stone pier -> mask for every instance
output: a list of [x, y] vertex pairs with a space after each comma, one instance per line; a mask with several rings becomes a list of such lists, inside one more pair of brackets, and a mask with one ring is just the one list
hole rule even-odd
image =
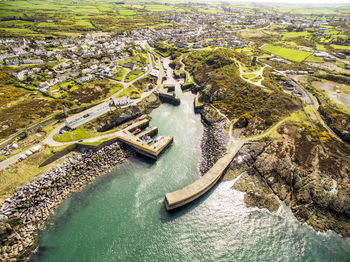
[[228, 153], [218, 160], [210, 170], [204, 175], [202, 177], [191, 184], [179, 190], [166, 194], [164, 202], [167, 210], [172, 210], [185, 205], [193, 201], [201, 196], [211, 189], [225, 172], [230, 163], [244, 143], [242, 142], [237, 142], [235, 146], [232, 149], [230, 153]]

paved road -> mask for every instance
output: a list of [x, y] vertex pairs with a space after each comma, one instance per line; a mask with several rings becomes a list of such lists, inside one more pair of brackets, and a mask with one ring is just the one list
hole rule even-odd
[[19, 153], [5, 160], [0, 162], [0, 171], [4, 170], [5, 169], [12, 163], [16, 162], [20, 157], [20, 155], [22, 155], [26, 150], [24, 151]]
[[[61, 124], [54, 129], [47, 138], [44, 139], [43, 143], [45, 143], [51, 146], [62, 146], [74, 143], [77, 141], [65, 142], [58, 142], [53, 139], [53, 136], [59, 132], [59, 130], [66, 124]], [[127, 105], [119, 107], [122, 108], [126, 108], [137, 104], [144, 99], [149, 96], [157, 89], [160, 87], [162, 78], [164, 74], [165, 74], [163, 70], [160, 70], [160, 72], [158, 80], [158, 84], [155, 90], [149, 91], [142, 93], [140, 98], [132, 101], [132, 102]], [[83, 142], [95, 142], [105, 138], [110, 138], [115, 137], [117, 132], [109, 134], [85, 139], [84, 138]], [[88, 118], [82, 122], [80, 124], [88, 122], [97, 117], [103, 114], [104, 110], [101, 110], [101, 112], [92, 116]], [[116, 97], [124, 90], [128, 87], [134, 82], [138, 80], [137, 78], [136, 80], [126, 83], [124, 88], [117, 93], [112, 96], [112, 97]], [[143, 75], [139, 77], [139, 79], [143, 77], [148, 74], [152, 70], [154, 66], [152, 61], [152, 66], [150, 70], [149, 70]], [[79, 115], [86, 114], [91, 111], [90, 109], [80, 113]], [[160, 61], [157, 67], [161, 68]], [[106, 112], [110, 109], [108, 105], [108, 109]], [[96, 109], [91, 108], [95, 111]], [[98, 108], [102, 108], [101, 106]]]
[[[109, 97], [105, 99], [102, 103], [91, 108], [66, 119], [68, 123], [74, 122], [73, 123], [72, 127], [75, 128], [96, 118], [106, 113], [110, 110], [109, 105], [111, 97], [113, 99], [114, 99], [119, 96], [122, 92], [133, 84], [140, 79], [141, 79], [146, 76], [152, 71], [153, 67], [154, 67], [152, 58], [150, 53], [148, 53], [149, 60], [150, 64], [149, 69], [143, 74], [137, 77], [131, 81], [129, 82], [123, 82], [115, 80], [112, 80], [118, 83], [123, 85], [123, 88], [116, 93]], [[87, 114], [88, 116], [84, 118]], [[79, 121], [76, 120], [79, 119]]]
[[[297, 86], [298, 89], [302, 91], [303, 95], [301, 98], [302, 100], [312, 108], [315, 115], [317, 119], [321, 124], [327, 131], [332, 137], [341, 142], [343, 142], [343, 140], [336, 135], [333, 131], [325, 122], [321, 116], [318, 111], [319, 105], [319, 104], [315, 98], [313, 97], [311, 93], [310, 93], [300, 85], [299, 84], [297, 81], [293, 81]], [[286, 79], [290, 79], [287, 75], [283, 73], [283, 75]]]
[[[105, 114], [110, 110], [109, 103], [111, 98], [115, 99], [117, 97], [126, 89], [132, 85], [132, 84], [146, 76], [151, 72], [154, 67], [153, 61], [152, 57], [150, 53], [148, 53], [149, 63], [149, 69], [143, 74], [137, 77], [129, 82], [124, 82], [113, 80], [123, 85], [123, 88], [114, 94], [110, 97], [106, 99], [100, 104], [93, 107], [87, 110], [85, 110], [66, 119], [67, 123], [72, 123], [72, 127], [76, 128], [77, 127], [93, 120]], [[63, 123], [56, 127], [43, 141], [43, 143], [52, 146], [60, 146], [68, 144], [73, 142], [65, 143], [57, 142], [52, 137], [57, 134], [61, 128], [62, 128], [67, 124]], [[130, 104], [128, 106], [136, 104], [143, 99], [151, 94], [153, 92], [146, 92], [146, 94], [142, 94], [141, 98], [134, 101]], [[105, 137], [101, 136], [95, 138], [98, 140], [93, 140], [92, 143]], [[91, 142], [86, 140], [84, 142]]]

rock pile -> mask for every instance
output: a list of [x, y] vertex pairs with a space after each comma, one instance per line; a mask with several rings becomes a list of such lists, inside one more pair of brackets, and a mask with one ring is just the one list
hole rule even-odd
[[224, 117], [224, 115], [219, 113], [219, 111], [212, 106], [206, 105], [199, 110], [204, 128], [203, 137], [202, 135], [201, 146], [202, 156], [200, 166], [200, 170], [201, 174], [205, 174], [216, 162], [225, 152], [227, 143], [228, 141], [228, 137], [225, 131], [229, 128], [230, 123], [227, 118]]

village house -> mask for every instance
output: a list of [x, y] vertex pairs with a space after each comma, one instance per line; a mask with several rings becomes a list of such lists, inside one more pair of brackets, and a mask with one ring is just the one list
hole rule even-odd
[[17, 78], [19, 80], [24, 80], [25, 77], [28, 72], [28, 70], [22, 70], [24, 71], [17, 72], [13, 72], [12, 75], [13, 76]]
[[5, 65], [12, 66], [18, 66], [19, 64], [19, 62], [17, 58], [6, 58], [8, 59], [4, 59], [4, 61]]
[[24, 64], [43, 64], [44, 62], [43, 60], [39, 59], [23, 59], [22, 62]]
[[155, 79], [158, 79], [159, 75], [159, 71], [155, 69], [152, 69], [149, 75]]
[[81, 77], [77, 79], [76, 78], [76, 82], [80, 83], [89, 81], [93, 78], [90, 76], [84, 76], [82, 77]]
[[342, 59], [346, 59], [346, 58], [345, 54], [341, 53], [337, 53], [333, 52], [331, 54], [336, 57]]
[[128, 62], [123, 65], [124, 68], [129, 68], [127, 69], [133, 70], [134, 68], [134, 64], [132, 62]]
[[323, 56], [323, 60], [326, 62], [336, 62], [336, 58], [328, 56], [325, 56], [324, 58]]

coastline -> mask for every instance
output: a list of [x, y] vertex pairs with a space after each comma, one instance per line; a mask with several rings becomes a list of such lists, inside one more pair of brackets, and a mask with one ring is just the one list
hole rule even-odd
[[[121, 146], [118, 142], [92, 153], [75, 154], [71, 156], [67, 156], [62, 163], [45, 172], [42, 176], [35, 181], [17, 189], [15, 193], [8, 199], [0, 209], [0, 220], [6, 219], [5, 214], [9, 219], [1, 226], [1, 230], [7, 232], [6, 236], [1, 236], [2, 245], [0, 251], [0, 260], [11, 261], [25, 260], [32, 255], [36, 247], [37, 231], [43, 229], [46, 221], [61, 203], [74, 192], [80, 191], [88, 184], [94, 181], [96, 178], [106, 174], [117, 165], [123, 162], [134, 152], [126, 146]], [[223, 118], [213, 121], [209, 118], [205, 111], [201, 111], [201, 118], [204, 129], [201, 141], [201, 153], [200, 170], [202, 174], [206, 172], [225, 151], [225, 145], [227, 141], [226, 124]], [[276, 192], [273, 192], [264, 185], [264, 181], [259, 182], [260, 187], [264, 188], [262, 193], [265, 197], [261, 199], [256, 197], [254, 190], [245, 196], [245, 201], [248, 206], [256, 206], [262, 208], [270, 206], [275, 206], [270, 210], [273, 214], [274, 209], [278, 208], [276, 196], [280, 198]], [[236, 189], [245, 192], [245, 188], [249, 181], [243, 181], [244, 175], [241, 182], [237, 182]], [[251, 146], [241, 149], [241, 155], [248, 155], [248, 151], [252, 149]], [[232, 162], [231, 167], [227, 173], [233, 173], [232, 167], [237, 164], [237, 159]], [[253, 150], [257, 154], [266, 147], [265, 143], [260, 150]], [[227, 174], [227, 179], [229, 179], [230, 174]], [[254, 146], [260, 146], [259, 143]]]
[[[90, 153], [75, 153], [64, 158], [62, 163], [56, 165], [20, 187], [17, 187], [15, 192], [8, 198], [4, 202], [0, 207], [0, 261], [20, 261], [25, 260], [31, 256], [36, 247], [37, 231], [42, 229], [46, 221], [61, 203], [73, 193], [80, 191], [88, 184], [111, 171], [117, 165], [122, 163], [130, 156], [136, 153], [133, 149], [123, 144], [117, 142], [109, 146], [106, 146], [97, 151]], [[150, 96], [136, 106], [130, 109], [133, 112], [137, 112], [141, 114], [148, 114], [161, 105], [158, 97]]]
[[225, 152], [225, 143], [224, 132], [219, 125], [215, 124], [214, 125], [206, 123], [202, 118], [202, 123], [204, 128], [203, 135], [201, 141], [201, 152], [200, 171], [201, 175], [205, 174], [216, 162]]
[[200, 171], [201, 175], [205, 174], [216, 162], [219, 158], [223, 156], [226, 150], [229, 135], [228, 135], [226, 130], [228, 125], [227, 120], [220, 115], [218, 115], [216, 110], [209, 106], [204, 106], [199, 112], [201, 116], [201, 121], [203, 125], [204, 129], [202, 138], [201, 143], [201, 154]]
[[[73, 193], [81, 191], [87, 185], [92, 182], [97, 178], [106, 174], [136, 152], [126, 145], [117, 142], [109, 146], [104, 147], [95, 152], [77, 153], [64, 157], [63, 162], [54, 166], [33, 180], [22, 186], [17, 188], [15, 193], [5, 200], [4, 204], [0, 208], [0, 228], [1, 232], [0, 245], [0, 261], [20, 261], [27, 260], [36, 252], [38, 231], [43, 229], [46, 222], [60, 204]], [[215, 128], [205, 122], [202, 117], [202, 123], [205, 127], [201, 141], [202, 153], [200, 166], [209, 169], [215, 162], [209, 160], [210, 154], [203, 154], [203, 148], [212, 148], [216, 149], [215, 145], [219, 144], [222, 145], [223, 141], [218, 142], [215, 135]], [[152, 100], [147, 103], [137, 107], [143, 112], [149, 113], [161, 104]], [[215, 150], [211, 150], [218, 159], [220, 151]]]
[[36, 248], [35, 243], [37, 236], [37, 231], [42, 229], [46, 221], [61, 203], [65, 199], [73, 193], [81, 190], [88, 184], [92, 182], [97, 178], [106, 174], [117, 165], [125, 161], [134, 151], [129, 148], [118, 143], [114, 143], [95, 152], [91, 153], [74, 154], [66, 157], [62, 163], [46, 171], [41, 177], [36, 180], [16, 189], [15, 193], [5, 201], [0, 210], [0, 218], [2, 222], [1, 229], [2, 234], [1, 238], [0, 261], [13, 261], [24, 260], [32, 255], [33, 250]]
[[[349, 213], [349, 202], [347, 198], [348, 183], [346, 177], [347, 162], [340, 159], [331, 158], [323, 152], [321, 147], [317, 144], [311, 144], [307, 137], [303, 137], [298, 140], [293, 140], [293, 132], [297, 132], [294, 126], [285, 124], [278, 129], [278, 133], [284, 135], [285, 139], [282, 149], [278, 140], [265, 138], [255, 143], [243, 146], [231, 163], [222, 180], [228, 181], [239, 178], [231, 189], [244, 192], [244, 201], [247, 207], [265, 208], [272, 213], [276, 213], [280, 206], [280, 201], [284, 202], [291, 210], [295, 218], [301, 223], [305, 223], [316, 231], [321, 232], [331, 230], [345, 238], [350, 238]], [[225, 126], [223, 119], [214, 114], [214, 110], [208, 107], [200, 111], [205, 129], [201, 145], [203, 151], [200, 169], [203, 175], [221, 155], [225, 147]], [[334, 165], [341, 166], [342, 173], [340, 177], [335, 178], [332, 171], [316, 161], [317, 156], [323, 161]], [[307, 154], [314, 164], [310, 166], [303, 164], [303, 158], [299, 156]], [[294, 166], [293, 177], [289, 175], [290, 166]], [[309, 179], [314, 179], [313, 184], [308, 183]], [[311, 195], [317, 196], [316, 200], [312, 199]], [[299, 152], [296, 158], [293, 152]], [[343, 187], [337, 187], [338, 183]]]

